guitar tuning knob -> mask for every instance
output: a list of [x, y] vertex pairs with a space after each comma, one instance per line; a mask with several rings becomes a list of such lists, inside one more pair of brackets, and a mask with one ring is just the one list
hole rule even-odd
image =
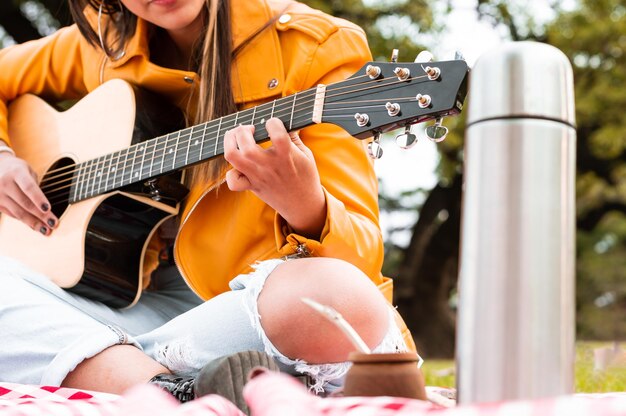
[[441, 118], [437, 118], [434, 125], [426, 127], [425, 134], [431, 141], [436, 142], [441, 142], [447, 137], [448, 131], [447, 127], [442, 125], [443, 117], [439, 117]]
[[411, 132], [411, 126], [406, 126], [403, 134], [396, 136], [396, 143], [400, 148], [404, 149], [408, 149], [412, 147], [416, 144], [418, 140], [416, 135]]
[[379, 159], [381, 158], [383, 154], [383, 150], [381, 145], [380, 144], [380, 135], [379, 133], [374, 136], [374, 137], [373, 141], [368, 144], [368, 152], [369, 156], [373, 159]]
[[399, 51], [398, 49], [394, 49], [393, 48], [392, 53], [390, 60], [391, 63], [397, 63], [398, 59]]
[[423, 63], [432, 62], [434, 58], [433, 54], [431, 52], [427, 51], [421, 51], [417, 56], [414, 62], [417, 63]]

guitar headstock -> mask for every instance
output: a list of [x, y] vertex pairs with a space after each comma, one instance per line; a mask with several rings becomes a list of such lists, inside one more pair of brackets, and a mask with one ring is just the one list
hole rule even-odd
[[[417, 63], [381, 62], [369, 62], [347, 80], [327, 86], [325, 94], [322, 121], [338, 125], [355, 137], [363, 139], [388, 131], [435, 119], [457, 114], [461, 112], [466, 94], [469, 69], [465, 61], [461, 60]], [[437, 126], [431, 126], [432, 139], [438, 142], [444, 129], [438, 120]]]

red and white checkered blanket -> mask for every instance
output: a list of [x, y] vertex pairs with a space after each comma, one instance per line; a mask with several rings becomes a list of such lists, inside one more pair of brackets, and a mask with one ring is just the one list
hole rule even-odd
[[[427, 402], [417, 400], [391, 397], [353, 397], [319, 398], [307, 392], [302, 384], [287, 376], [270, 372], [254, 378], [245, 387], [244, 394], [254, 416], [410, 416], [596, 416], [626, 416], [626, 393], [622, 393], [566, 396], [542, 400], [510, 402], [446, 408]], [[244, 415], [231, 403], [220, 396], [206, 396], [182, 405], [166, 393], [153, 386], [145, 385], [132, 389], [122, 396], [63, 388], [0, 383], [0, 416], [31, 416], [35, 415], [68, 416], [80, 415], [95, 416], [131, 415], [136, 416], [238, 416]]]

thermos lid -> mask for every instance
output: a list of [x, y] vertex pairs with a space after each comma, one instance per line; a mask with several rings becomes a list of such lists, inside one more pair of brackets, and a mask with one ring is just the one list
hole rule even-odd
[[525, 117], [553, 119], [575, 126], [575, 115], [572, 66], [564, 53], [549, 44], [525, 41], [523, 42], [507, 42], [480, 56], [471, 72], [467, 124], [491, 119]]

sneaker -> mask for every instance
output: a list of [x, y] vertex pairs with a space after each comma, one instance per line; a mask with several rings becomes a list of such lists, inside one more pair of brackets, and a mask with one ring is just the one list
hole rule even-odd
[[258, 351], [244, 351], [217, 359], [205, 365], [196, 377], [194, 389], [196, 397], [212, 394], [217, 394], [228, 399], [232, 402], [243, 412], [247, 415], [249, 414], [249, 409], [243, 397], [243, 388], [248, 379], [250, 373], [254, 368], [262, 367], [272, 371], [279, 371], [279, 368], [275, 361], [266, 353]]
[[195, 379], [192, 377], [184, 377], [164, 373], [154, 376], [148, 383], [155, 385], [171, 394], [182, 403], [195, 399], [194, 386]]

